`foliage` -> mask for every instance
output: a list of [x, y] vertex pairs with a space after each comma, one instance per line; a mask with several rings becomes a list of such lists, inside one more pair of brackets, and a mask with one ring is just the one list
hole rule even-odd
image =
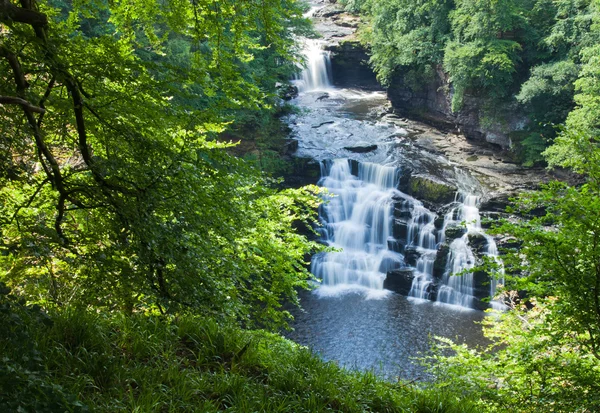
[[[18, 324], [20, 333], [28, 336], [27, 345], [37, 348], [38, 363], [45, 368], [44, 384], [51, 387], [55, 394], [77, 394], [78, 401], [53, 405], [32, 405], [33, 401], [47, 400], [37, 394], [9, 392], [0, 394], [0, 405], [15, 407], [9, 411], [34, 411], [39, 412], [88, 410], [102, 412], [137, 411], [143, 412], [178, 411], [309, 412], [343, 411], [348, 412], [472, 412], [470, 401], [433, 392], [424, 392], [405, 384], [386, 382], [369, 373], [348, 372], [331, 362], [326, 363], [308, 350], [278, 336], [264, 331], [250, 331], [202, 317], [188, 315], [176, 317], [106, 315], [78, 310], [54, 314], [49, 318], [37, 309], [15, 306], [14, 299], [3, 294], [0, 299], [3, 310], [10, 306], [9, 317], [0, 316], [0, 329], [12, 328], [14, 314], [25, 312], [32, 315]], [[22, 349], [3, 335], [0, 340], [4, 357], [21, 357]], [[43, 391], [31, 378], [29, 390]]]
[[190, 308], [223, 318], [236, 319], [248, 326], [280, 326], [287, 318], [287, 313], [279, 311], [283, 302], [296, 302], [296, 287], [306, 287], [311, 276], [306, 269], [305, 255], [321, 247], [294, 233], [297, 222], [311, 223], [318, 199], [316, 187], [278, 192], [275, 182], [226, 152], [233, 144], [215, 140], [232, 124], [254, 116], [265, 119], [276, 99], [276, 82], [285, 80], [296, 61], [294, 37], [307, 29], [301, 6], [292, 0], [249, 2], [179, 1], [89, 2], [55, 1], [1, 2], [0, 89], [0, 124], [2, 128], [0, 191], [2, 218], [2, 278], [31, 301], [49, 306], [87, 306], [129, 312], [144, 310], [175, 312]]
[[[426, 359], [435, 378], [434, 389], [478, 400], [478, 411], [501, 412], [512, 410], [522, 412], [591, 412], [600, 409], [600, 361], [581, 346], [577, 333], [566, 334], [555, 325], [560, 315], [556, 298], [545, 301], [533, 301], [534, 308], [528, 311], [524, 305], [504, 313], [491, 315], [483, 321], [485, 334], [492, 342], [487, 348], [473, 349], [465, 345], [458, 345], [447, 339], [438, 338], [437, 353]], [[449, 350], [454, 354], [450, 357], [445, 356]]]
[[597, 1], [589, 0], [423, 0], [415, 1], [393, 0], [345, 1], [350, 10], [362, 13], [367, 21], [361, 30], [362, 39], [372, 50], [371, 63], [381, 81], [386, 85], [396, 82], [417, 92], [428, 85], [442, 83], [452, 95], [451, 109], [456, 112], [462, 110], [466, 97], [472, 97], [479, 114], [483, 119], [495, 113], [499, 107], [521, 113], [526, 120], [522, 138], [515, 140], [514, 150], [528, 166], [543, 161], [541, 152], [552, 143], [557, 134], [555, 127], [567, 120], [570, 129], [580, 124], [597, 125], [597, 80], [599, 31], [596, 27], [600, 14]]
[[[600, 409], [600, 269], [600, 149], [597, 136], [591, 136], [575, 130], [564, 129], [548, 152], [554, 156], [550, 160], [582, 174], [583, 184], [576, 186], [555, 182], [545, 185], [539, 191], [524, 193], [514, 200], [515, 204], [509, 211], [522, 218], [503, 221], [493, 232], [514, 237], [520, 242], [520, 247], [506, 250], [503, 259], [507, 272], [505, 297], [516, 309], [489, 317], [484, 323], [485, 334], [493, 343], [486, 349], [471, 349], [444, 339], [437, 355], [428, 361], [439, 364], [433, 368], [437, 373], [435, 388], [461, 392], [466, 397], [480, 396], [480, 407], [494, 411], [503, 411], [515, 405], [522, 411], [591, 412]], [[525, 305], [519, 305], [517, 291], [529, 297]], [[452, 350], [456, 355], [448, 357], [444, 350]]]

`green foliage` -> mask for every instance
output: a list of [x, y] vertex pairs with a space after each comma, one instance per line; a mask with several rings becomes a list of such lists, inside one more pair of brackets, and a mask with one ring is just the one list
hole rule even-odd
[[62, 386], [53, 381], [46, 369], [43, 351], [39, 346], [36, 335], [38, 331], [42, 333], [52, 327], [52, 320], [37, 307], [29, 307], [25, 305], [23, 300], [10, 295], [10, 291], [4, 284], [0, 283], [0, 328], [2, 332], [0, 336], [0, 354], [2, 358], [0, 365], [0, 410], [8, 412], [84, 412], [88, 411], [87, 407], [75, 398], [74, 393], [70, 393]]
[[[522, 218], [507, 220], [492, 230], [498, 234], [514, 236], [520, 243], [520, 247], [507, 250], [502, 258], [507, 271], [504, 298], [514, 305], [511, 311], [493, 316], [484, 321], [485, 333], [492, 345], [484, 349], [472, 349], [443, 339], [437, 355], [428, 360], [437, 376], [435, 388], [463, 394], [468, 397], [480, 397], [480, 407], [490, 411], [504, 411], [515, 405], [522, 411], [591, 412], [600, 410], [600, 251], [600, 150], [597, 137], [565, 129], [551, 148], [554, 161], [583, 175], [585, 183], [575, 187], [557, 181], [544, 186], [540, 190], [519, 195], [510, 211]], [[527, 305], [520, 305], [517, 291], [527, 293]], [[452, 350], [456, 355], [448, 357], [447, 350]]]
[[488, 43], [472, 42], [465, 44], [454, 42], [448, 43], [445, 55], [444, 66], [450, 75], [454, 88], [454, 93], [452, 99], [452, 111], [459, 111], [462, 107], [464, 95], [469, 88], [474, 88], [476, 93], [480, 91], [486, 91], [491, 98], [501, 98], [505, 96], [508, 88], [512, 82], [518, 52], [520, 48], [519, 44], [513, 41], [501, 40], [495, 40]]
[[473, 349], [465, 345], [458, 345], [447, 339], [438, 338], [437, 352], [425, 360], [436, 380], [433, 386], [436, 390], [451, 393], [478, 400], [477, 411], [501, 412], [512, 410], [522, 412], [591, 412], [600, 409], [600, 360], [581, 347], [578, 335], [574, 333], [565, 334], [554, 325], [561, 314], [554, 300], [534, 302], [535, 307], [528, 311], [524, 306], [501, 314], [493, 314], [484, 320], [484, 333], [492, 342], [487, 348]]
[[[406, 1], [402, 0], [371, 0], [362, 2], [346, 2], [348, 8], [365, 14], [368, 23], [361, 29], [362, 40], [372, 49], [371, 63], [381, 82], [386, 85], [397, 83], [419, 92], [425, 86], [442, 83], [451, 92], [453, 112], [461, 111], [466, 97], [474, 97], [482, 118], [493, 115], [501, 108], [522, 113], [529, 121], [522, 132], [527, 137], [516, 140], [514, 150], [525, 164], [531, 165], [542, 162], [541, 152], [552, 143], [556, 135], [555, 126], [567, 121], [570, 130], [585, 124], [587, 129], [597, 127], [598, 101], [597, 78], [600, 32], [596, 27], [600, 14], [598, 2], [590, 0], [460, 0], [453, 1], [435, 0]], [[443, 69], [448, 76], [440, 75]]]
[[281, 304], [296, 301], [296, 287], [306, 287], [311, 275], [306, 269], [305, 256], [321, 247], [294, 233], [298, 223], [311, 226], [319, 200], [317, 187], [277, 192], [276, 184], [256, 169], [227, 153], [234, 144], [216, 141], [227, 129], [260, 122], [273, 116], [277, 81], [285, 81], [296, 61], [294, 37], [307, 29], [302, 7], [293, 0], [219, 3], [211, 0], [162, 2], [145, 0], [130, 2], [38, 1], [14, 6], [49, 22], [45, 26], [32, 21], [11, 21], [1, 12], [0, 79], [0, 95], [30, 103], [0, 105], [0, 123], [5, 141], [1, 144], [0, 169], [1, 228], [2, 234], [1, 278], [29, 300], [47, 306], [89, 306], [130, 313], [136, 311], [177, 312], [188, 308], [225, 319], [234, 319], [247, 326], [279, 327], [289, 318]]
[[[370, 373], [347, 372], [333, 363], [326, 363], [308, 350], [278, 336], [264, 331], [250, 331], [213, 320], [189, 315], [174, 317], [106, 315], [82, 311], [60, 312], [49, 318], [35, 309], [16, 305], [13, 298], [2, 295], [0, 299], [3, 311], [0, 317], [0, 327], [4, 331], [14, 331], [16, 325], [13, 319], [17, 319], [19, 333], [28, 340], [7, 341], [4, 335], [0, 339], [4, 356], [22, 358], [20, 344], [37, 349], [37, 362], [41, 368], [45, 387], [39, 387], [39, 381], [30, 379], [28, 393], [9, 391], [0, 394], [0, 406], [9, 406], [8, 411], [32, 411], [49, 412], [53, 411], [144, 412], [179, 411], [310, 412], [342, 411], [347, 412], [472, 412], [470, 401], [455, 396], [421, 391], [407, 384], [385, 382]], [[77, 394], [78, 401], [65, 397], [54, 404], [44, 395], [47, 387], [53, 391], [52, 395]], [[14, 316], [23, 312], [32, 315], [23, 320]]]

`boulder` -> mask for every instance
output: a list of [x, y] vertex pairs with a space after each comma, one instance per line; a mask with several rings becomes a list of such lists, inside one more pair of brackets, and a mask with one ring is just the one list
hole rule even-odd
[[456, 224], [449, 224], [445, 229], [445, 235], [448, 240], [453, 240], [461, 237], [465, 234], [467, 233], [467, 229], [464, 225]]
[[444, 205], [454, 201], [457, 188], [446, 183], [438, 181], [431, 177], [425, 176], [411, 176], [408, 183], [407, 191], [403, 191], [420, 200], [436, 205]]
[[484, 254], [487, 249], [488, 241], [486, 237], [480, 233], [476, 232], [468, 234], [468, 241], [469, 245], [473, 252], [476, 256], [480, 256]]
[[299, 92], [298, 88], [296, 86], [289, 84], [280, 84], [282, 85], [278, 85], [278, 93], [281, 99], [288, 101], [297, 97]]
[[450, 242], [444, 242], [438, 246], [436, 257], [434, 263], [433, 272], [433, 276], [437, 278], [441, 278], [444, 274], [450, 250]]
[[383, 285], [384, 288], [404, 295], [408, 295], [410, 291], [414, 277], [414, 270], [409, 268], [403, 268], [387, 272], [387, 275]]
[[398, 240], [405, 240], [407, 239], [408, 231], [408, 226], [406, 221], [399, 219], [395, 219], [393, 223], [392, 231], [393, 235], [394, 238]]
[[405, 249], [405, 254], [404, 252], [405, 260], [406, 264], [413, 267], [416, 267], [417, 262], [420, 257], [421, 257], [421, 253], [414, 247], [410, 247]]
[[317, 184], [321, 176], [321, 167], [319, 162], [309, 158], [299, 158], [293, 157], [290, 159], [291, 169], [290, 173], [284, 175], [284, 181], [286, 186], [291, 187], [298, 187], [311, 184]]
[[376, 145], [367, 145], [365, 146], [344, 147], [344, 149], [354, 153], [366, 153], [371, 152], [377, 149], [379, 147]]

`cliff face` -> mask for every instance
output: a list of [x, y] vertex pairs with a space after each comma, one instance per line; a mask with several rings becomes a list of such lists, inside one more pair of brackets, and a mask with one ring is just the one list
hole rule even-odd
[[[528, 121], [517, 113], [517, 108], [499, 107], [492, 117], [482, 117], [483, 100], [472, 95], [465, 95], [462, 109], [456, 113], [452, 113], [451, 104], [453, 91], [447, 75], [439, 66], [432, 81], [422, 86], [421, 90], [415, 91], [404, 83], [402, 76], [398, 75], [391, 82], [387, 90], [388, 97], [396, 111], [405, 116], [423, 121], [444, 130], [456, 131], [475, 141], [496, 145], [504, 149], [511, 148], [510, 132], [522, 130]], [[357, 41], [353, 39], [336, 43], [328, 47], [331, 52], [331, 61], [334, 85], [349, 87], [358, 87], [371, 90], [382, 89], [368, 63], [369, 57], [368, 51]]]
[[465, 95], [462, 109], [456, 113], [452, 112], [451, 105], [453, 89], [443, 68], [437, 67], [433, 81], [423, 85], [421, 90], [415, 92], [405, 84], [401, 76], [395, 76], [387, 90], [389, 98], [396, 110], [442, 128], [456, 130], [470, 139], [500, 146], [503, 150], [511, 147], [510, 136], [511, 132], [522, 130], [527, 122], [526, 118], [517, 114], [517, 107], [499, 106], [493, 115], [493, 119], [483, 117], [482, 112], [485, 102], [480, 98], [470, 95]]

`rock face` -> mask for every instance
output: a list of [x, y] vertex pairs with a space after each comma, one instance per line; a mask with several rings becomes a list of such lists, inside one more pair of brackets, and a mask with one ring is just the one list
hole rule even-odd
[[284, 181], [286, 186], [294, 188], [306, 185], [315, 184], [319, 181], [321, 173], [320, 163], [310, 158], [301, 158], [291, 157], [289, 163], [290, 162], [292, 167], [290, 172], [284, 176]]
[[502, 121], [496, 121], [482, 118], [481, 111], [484, 102], [480, 98], [465, 94], [462, 110], [452, 113], [451, 105], [453, 90], [447, 75], [439, 65], [436, 70], [433, 80], [422, 86], [421, 90], [415, 91], [405, 84], [402, 75], [398, 75], [390, 82], [390, 86], [387, 91], [394, 108], [400, 112], [425, 121], [443, 129], [458, 130], [468, 138], [493, 144], [506, 149], [511, 146], [510, 136], [511, 132], [523, 130], [527, 122], [526, 118], [518, 114], [518, 109], [511, 107], [502, 108], [498, 113], [505, 112]]
[[388, 273], [383, 285], [384, 288], [390, 290], [394, 291], [403, 295], [408, 295], [410, 291], [414, 277], [414, 270], [409, 268], [405, 268], [386, 272]]
[[369, 56], [365, 48], [357, 40], [347, 40], [336, 44], [331, 45], [327, 48], [331, 53], [331, 65], [334, 85], [345, 87], [355, 87], [372, 90], [383, 90], [378, 82], [375, 74], [368, 64]]

